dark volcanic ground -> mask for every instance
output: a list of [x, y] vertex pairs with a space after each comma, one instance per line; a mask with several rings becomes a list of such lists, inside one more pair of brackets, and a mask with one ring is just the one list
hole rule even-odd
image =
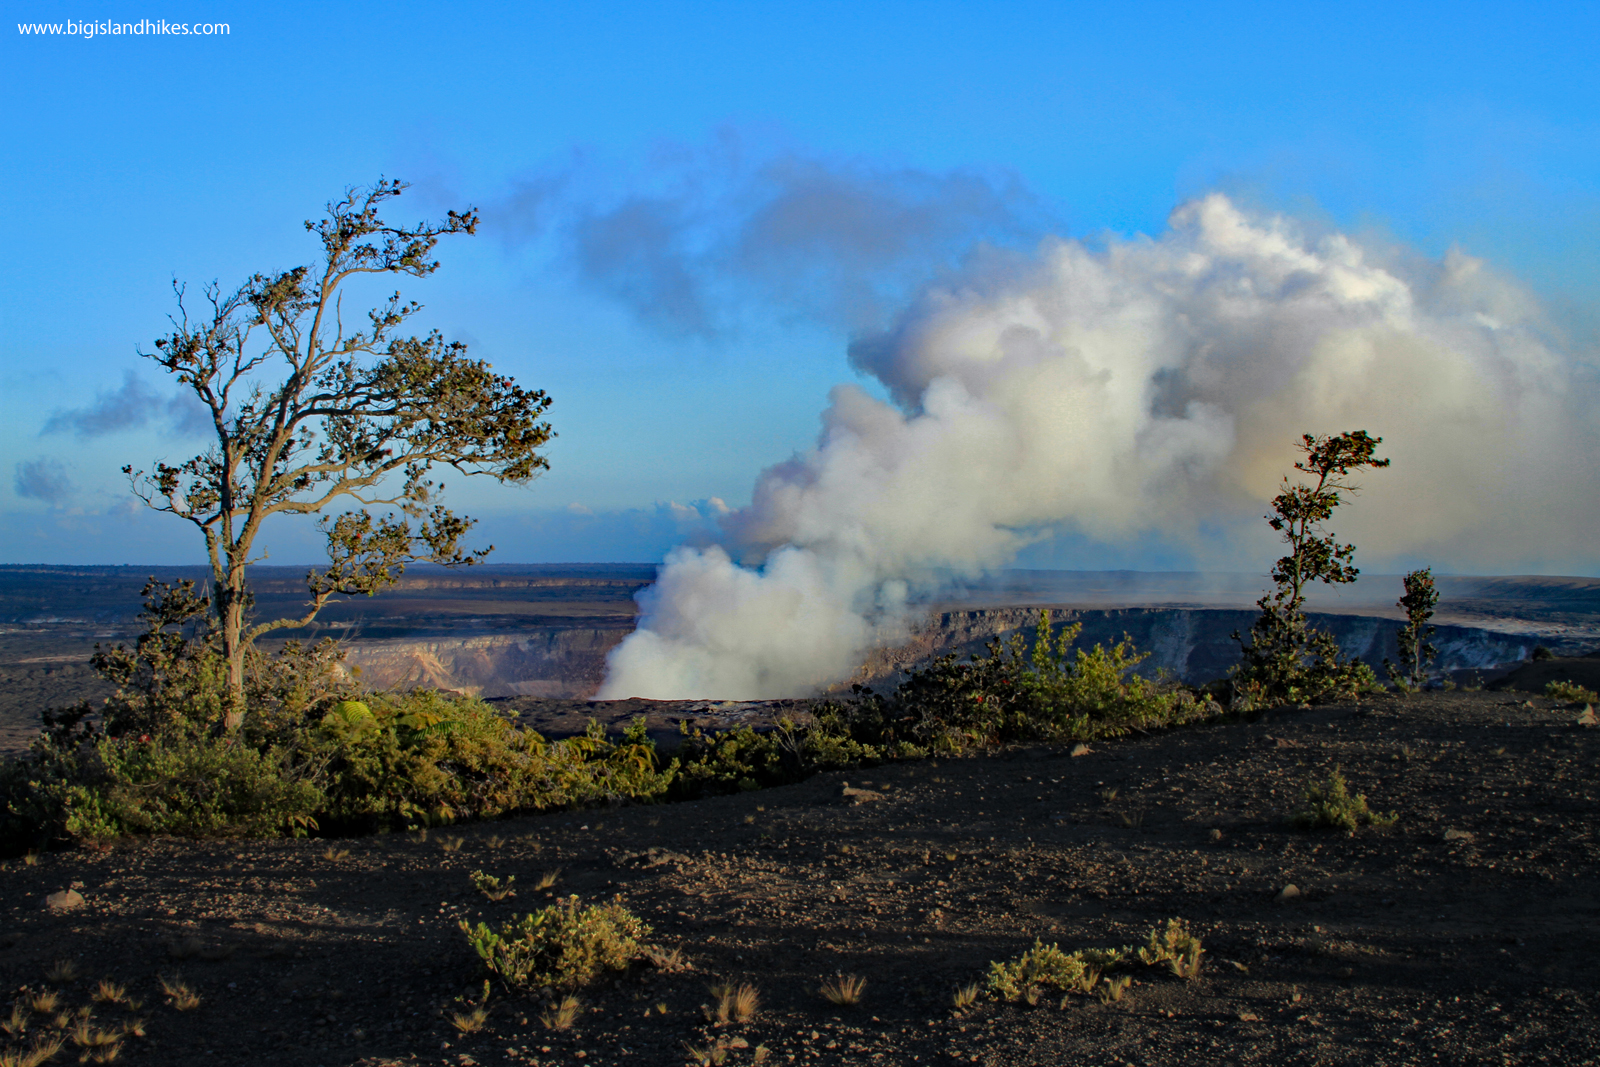
[[[825, 775], [796, 786], [684, 804], [555, 814], [458, 829], [340, 841], [135, 841], [109, 851], [49, 855], [0, 870], [0, 984], [17, 997], [42, 990], [52, 961], [74, 960], [78, 977], [57, 984], [69, 1009], [88, 1004], [92, 982], [112, 977], [143, 1002], [146, 1037], [126, 1040], [124, 1061], [161, 1065], [684, 1064], [686, 1047], [725, 1046], [725, 1063], [832, 1064], [1577, 1064], [1600, 1058], [1595, 989], [1600, 985], [1600, 731], [1573, 724], [1580, 710], [1517, 694], [1457, 692], [1272, 713], [1262, 722], [1194, 728], [1099, 745], [1083, 756], [1047, 747]], [[485, 1031], [463, 1038], [446, 1022], [457, 997], [481, 985], [457, 919], [500, 919], [570, 892], [592, 901], [619, 894], [691, 968], [676, 974], [641, 970], [582, 993], [584, 1011], [569, 1032], [544, 1029], [536, 1002], [497, 991]], [[962, 1015], [951, 1011], [951, 992], [1041, 938], [1067, 948], [1130, 943], [1173, 915], [1190, 920], [1208, 947], [1204, 971], [1192, 982], [1145, 970], [1121, 1003], [984, 1004]], [[1292, 831], [1283, 818], [1304, 781], [1338, 767], [1398, 825], [1349, 837]], [[754, 982], [763, 1006], [747, 1024], [708, 1022], [709, 984]], [[819, 983], [840, 971], [867, 979], [860, 1006], [840, 1010], [817, 995]], [[517, 877], [518, 898], [495, 905], [474, 891], [467, 875], [477, 870]], [[164, 1003], [157, 977], [178, 972], [202, 997], [198, 1008], [181, 1013]], [[41, 908], [45, 894], [78, 886], [85, 906], [59, 915]], [[842, 781], [878, 794], [851, 804]], [[111, 1022], [130, 1013], [97, 1005], [94, 1018]]]

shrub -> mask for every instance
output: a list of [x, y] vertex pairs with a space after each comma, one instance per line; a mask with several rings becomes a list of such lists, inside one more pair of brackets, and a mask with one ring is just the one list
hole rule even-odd
[[591, 983], [608, 971], [624, 971], [641, 953], [641, 939], [649, 936], [650, 928], [620, 904], [620, 898], [608, 904], [579, 907], [579, 897], [573, 896], [509, 921], [498, 932], [481, 922], [475, 927], [462, 920], [459, 926], [488, 970], [515, 989], [576, 988]]
[[217, 736], [176, 726], [151, 737], [102, 738], [96, 746], [100, 767], [90, 784], [73, 788], [65, 828], [74, 838], [108, 837], [129, 833], [162, 833], [186, 836], [272, 836], [316, 825], [311, 819], [325, 799], [315, 780], [315, 769], [276, 746], [258, 750], [236, 736]]
[[991, 962], [987, 985], [990, 992], [1009, 1001], [1022, 1000], [1030, 991], [1045, 988], [1053, 988], [1061, 992], [1088, 992], [1099, 980], [1099, 971], [1086, 964], [1083, 951], [1066, 953], [1056, 945], [1035, 941], [1033, 947], [1011, 962]]
[[1368, 825], [1381, 828], [1393, 825], [1397, 820], [1397, 814], [1371, 811], [1364, 794], [1350, 795], [1346, 781], [1337, 767], [1324, 782], [1308, 781], [1303, 790], [1303, 806], [1291, 814], [1290, 821], [1292, 825], [1305, 830], [1336, 829], [1352, 834], [1361, 826]]
[[1164, 963], [1175, 976], [1186, 979], [1198, 976], [1203, 949], [1200, 939], [1192, 934], [1182, 920], [1174, 918], [1167, 921], [1165, 929], [1152, 929], [1146, 944], [1138, 953], [1139, 960], [1147, 966], [1158, 966]]
[[448, 697], [433, 691], [416, 691], [401, 695], [373, 695], [355, 711], [332, 711], [322, 719], [307, 746], [328, 760], [328, 817], [334, 824], [360, 829], [437, 824], [587, 804], [610, 798], [656, 799], [664, 795], [676, 772], [673, 765], [661, 769], [641, 718], [630, 725], [619, 743], [609, 742], [599, 724], [593, 722], [584, 736], [551, 743], [534, 731], [523, 729], [488, 704], [470, 697]]
[[1118, 736], [1134, 731], [1195, 721], [1213, 710], [1179, 687], [1159, 685], [1132, 672], [1149, 655], [1136, 652], [1128, 638], [1110, 647], [1072, 650], [1082, 624], [1053, 627], [1048, 610], [1041, 612], [1031, 645], [1022, 632], [989, 643], [986, 655], [963, 663], [952, 654], [912, 673], [883, 704], [880, 714], [891, 727], [920, 747], [940, 754], [1014, 741], [1082, 741]]
[[1551, 681], [1545, 688], [1544, 695], [1550, 699], [1571, 703], [1600, 703], [1600, 695], [1594, 691], [1568, 680], [1569, 681]]

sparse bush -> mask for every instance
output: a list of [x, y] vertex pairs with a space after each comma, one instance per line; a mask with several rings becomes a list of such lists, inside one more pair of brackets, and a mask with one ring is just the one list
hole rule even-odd
[[463, 920], [458, 924], [487, 969], [514, 988], [576, 988], [592, 982], [607, 971], [624, 971], [641, 953], [640, 940], [648, 936], [651, 929], [618, 902], [580, 908], [578, 897], [574, 896], [519, 918], [514, 917], [497, 932], [481, 921], [475, 928]]
[[1291, 824], [1304, 830], [1335, 829], [1354, 834], [1360, 826], [1367, 825], [1381, 828], [1393, 825], [1397, 820], [1397, 814], [1371, 811], [1364, 794], [1350, 795], [1347, 782], [1337, 767], [1324, 782], [1308, 781], [1303, 789], [1303, 805], [1290, 815]]
[[1600, 703], [1600, 696], [1595, 691], [1570, 681], [1552, 681], [1547, 684], [1544, 694], [1547, 698], [1568, 703]]
[[474, 871], [470, 877], [475, 887], [489, 900], [497, 902], [516, 896], [512, 887], [516, 876], [508, 876], [503, 883], [499, 877], [488, 875], [481, 871]]

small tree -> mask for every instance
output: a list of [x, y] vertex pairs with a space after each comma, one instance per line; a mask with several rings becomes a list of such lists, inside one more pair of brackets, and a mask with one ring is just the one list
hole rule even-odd
[[1396, 603], [1406, 614], [1408, 622], [1397, 634], [1399, 665], [1386, 663], [1391, 677], [1402, 691], [1419, 690], [1425, 682], [1428, 664], [1437, 654], [1437, 649], [1427, 641], [1436, 630], [1429, 624], [1439, 597], [1430, 567], [1405, 574], [1403, 578], [1404, 594]]
[[[228, 728], [243, 721], [245, 652], [264, 632], [309, 624], [333, 595], [373, 594], [397, 581], [408, 561], [427, 560], [448, 565], [475, 562], [490, 550], [465, 552], [459, 541], [473, 523], [436, 503], [441, 486], [428, 478], [434, 464], [523, 484], [549, 466], [539, 450], [554, 436], [542, 418], [551, 402], [544, 392], [525, 390], [435, 331], [422, 337], [402, 335], [401, 328], [422, 307], [395, 294], [352, 329], [341, 315], [340, 290], [346, 280], [364, 274], [430, 275], [439, 265], [429, 258], [441, 235], [475, 233], [476, 211], [450, 212], [443, 222], [391, 227], [379, 217], [379, 208], [408, 188], [404, 182], [381, 180], [329, 204], [325, 219], [304, 224], [323, 244], [319, 264], [251, 278], [228, 294], [213, 283], [204, 290], [207, 312], [191, 321], [182, 285], [173, 282], [179, 305], [171, 333], [141, 355], [157, 363], [206, 408], [216, 439], [204, 452], [176, 465], [158, 461], [150, 473], [125, 466], [135, 494], [149, 506], [191, 522], [204, 536], [212, 577], [211, 602], [226, 680]], [[250, 624], [246, 571], [262, 522], [273, 514], [314, 515], [343, 498], [358, 506], [323, 523], [331, 564], [308, 574], [309, 601], [305, 615]]]
[[1310, 628], [1304, 609], [1307, 588], [1311, 583], [1342, 584], [1354, 582], [1360, 573], [1352, 562], [1355, 545], [1341, 544], [1322, 528], [1343, 498], [1340, 493], [1354, 494], [1359, 488], [1347, 478], [1356, 471], [1389, 466], [1391, 460], [1375, 458], [1374, 452], [1383, 439], [1370, 437], [1364, 430], [1329, 437], [1304, 434], [1299, 449], [1306, 455], [1293, 468], [1314, 478], [1312, 484], [1291, 484], [1286, 477], [1266, 519], [1291, 550], [1275, 564], [1271, 577], [1277, 588], [1257, 602], [1262, 612], [1251, 629], [1249, 645], [1235, 631], [1233, 638], [1241, 641], [1242, 659], [1233, 676], [1236, 689], [1250, 699], [1271, 703], [1313, 699], [1331, 692], [1350, 693], [1370, 679], [1371, 672], [1363, 663], [1342, 661], [1334, 635]]

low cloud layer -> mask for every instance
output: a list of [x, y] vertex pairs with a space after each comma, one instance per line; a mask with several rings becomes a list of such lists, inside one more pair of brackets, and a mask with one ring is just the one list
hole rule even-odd
[[587, 285], [625, 305], [641, 323], [673, 336], [721, 337], [738, 332], [752, 309], [824, 322], [853, 331], [881, 328], [919, 286], [958, 267], [978, 241], [1003, 246], [1036, 241], [1052, 224], [1048, 212], [1013, 175], [969, 169], [935, 171], [787, 152], [761, 151], [732, 133], [705, 147], [663, 146], [634, 177], [583, 160], [525, 180], [483, 212], [488, 227], [513, 243], [552, 239], [561, 262]]
[[98, 391], [94, 402], [84, 407], [57, 411], [46, 420], [41, 432], [46, 435], [69, 433], [82, 440], [153, 425], [164, 427], [173, 433], [186, 436], [204, 434], [211, 430], [210, 415], [194, 397], [181, 394], [166, 395], [147, 385], [134, 371], [127, 371], [119, 389]]
[[1051, 238], [1027, 265], [978, 266], [926, 288], [890, 328], [851, 345], [851, 362], [887, 387], [892, 404], [847, 384], [834, 389], [817, 447], [762, 474], [750, 505], [725, 519], [723, 546], [677, 549], [646, 596], [640, 629], [614, 652], [603, 696], [740, 698], [800, 694], [847, 676], [864, 650], [902, 622], [907, 594], [941, 574], [979, 574], [1005, 565], [1031, 538], [1059, 529], [1109, 543], [1153, 533], [1189, 543], [1200, 558], [1230, 554], [1199, 531], [1254, 530], [1302, 434], [1364, 429], [1382, 437], [1394, 468], [1371, 474], [1358, 503], [1339, 511], [1337, 529], [1369, 555], [1426, 557], [1447, 569], [1504, 568], [1593, 555], [1590, 539], [1600, 506], [1593, 368], [1565, 353], [1530, 295], [1459, 252], [1432, 261], [1276, 216], [1254, 216], [1215, 194], [1176, 209], [1164, 234], [1098, 246]]
[[14, 475], [14, 489], [18, 496], [40, 500], [56, 508], [62, 505], [75, 493], [75, 487], [62, 462], [50, 457], [42, 457], [16, 464]]

